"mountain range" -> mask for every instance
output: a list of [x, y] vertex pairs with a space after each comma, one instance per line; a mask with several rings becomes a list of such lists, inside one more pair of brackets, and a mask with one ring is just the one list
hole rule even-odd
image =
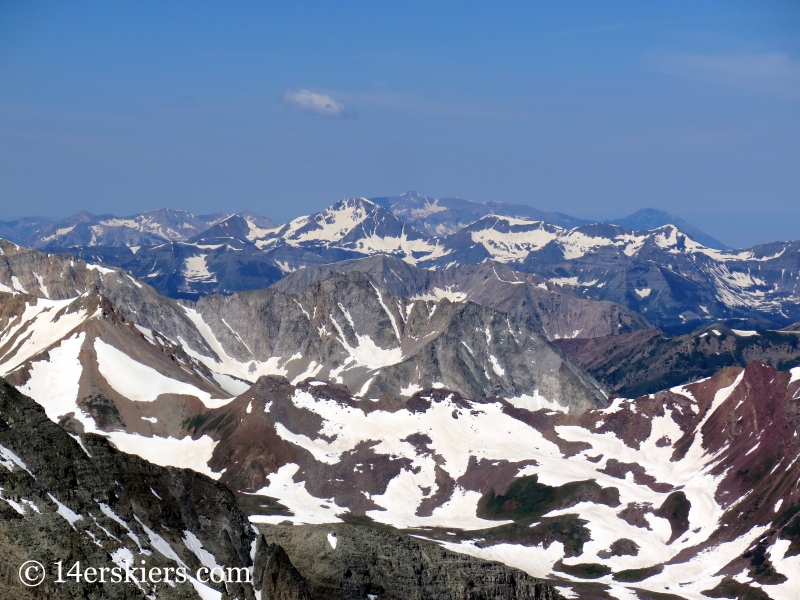
[[[69, 224], [18, 223], [29, 228], [25, 245], [0, 239], [0, 548], [9, 557], [53, 561], [60, 553], [53, 540], [67, 540], [71, 558], [113, 566], [128, 558], [169, 566], [229, 565], [251, 570], [254, 586], [196, 585], [119, 588], [106, 597], [345, 599], [409, 598], [614, 599], [794, 598], [800, 585], [800, 308], [800, 242], [780, 242], [743, 250], [716, 249], [677, 217], [645, 210], [617, 223], [591, 223], [522, 206], [407, 195], [343, 200], [321, 211], [280, 225], [251, 213], [199, 217], [167, 209], [122, 219], [84, 214]], [[13, 567], [3, 564], [0, 591], [19, 597], [39, 597], [16, 585]], [[103, 587], [41, 588], [53, 597], [94, 597]]]
[[494, 215], [485, 216], [447, 237], [431, 237], [410, 225], [388, 210], [365, 199], [345, 199], [318, 213], [272, 228], [262, 228], [250, 217], [235, 215], [186, 240], [141, 247], [113, 246], [75, 246], [59, 249], [87, 260], [118, 266], [140, 277], [170, 297], [193, 299], [212, 293], [230, 294], [237, 291], [266, 288], [300, 269], [381, 255], [394, 256], [413, 266], [439, 271], [497, 261], [520, 273], [535, 274], [579, 297], [613, 302], [637, 312], [655, 326], [671, 333], [686, 333], [712, 322], [722, 321], [736, 328], [780, 328], [800, 320], [796, 274], [800, 273], [800, 242], [777, 242], [741, 250], [717, 250], [698, 243], [675, 226], [668, 225], [652, 230], [635, 231], [611, 224], [582, 225], [569, 230], [543, 221], [529, 221]]
[[[0, 236], [14, 242], [38, 248], [54, 244], [59, 247], [74, 245], [132, 245], [123, 241], [124, 235], [108, 235], [108, 232], [128, 230], [127, 235], [135, 238], [136, 232], [153, 234], [163, 241], [181, 241], [211, 226], [231, 214], [217, 213], [212, 215], [196, 216], [182, 210], [160, 209], [126, 217], [107, 215], [96, 216], [85, 211], [55, 223], [40, 217], [28, 217], [9, 222], [0, 222]], [[459, 198], [430, 198], [413, 191], [390, 197], [371, 198], [372, 202], [390, 210], [404, 222], [431, 236], [451, 235], [484, 216], [494, 214], [535, 221], [544, 221], [567, 228], [590, 224], [596, 221], [569, 216], [563, 213], [543, 211], [531, 206], [498, 202], [481, 203]], [[673, 223], [697, 241], [711, 248], [726, 249], [725, 245], [682, 219], [664, 211], [646, 208], [625, 217], [607, 222], [635, 230], [652, 229]], [[262, 228], [276, 227], [277, 223], [249, 211], [238, 213]], [[70, 235], [73, 229], [83, 224], [83, 236]], [[94, 244], [90, 233], [86, 235], [86, 228], [95, 233]]]

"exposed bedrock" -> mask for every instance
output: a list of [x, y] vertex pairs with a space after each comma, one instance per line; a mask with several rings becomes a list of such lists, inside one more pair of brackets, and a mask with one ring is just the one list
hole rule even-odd
[[340, 523], [335, 525], [275, 526], [262, 529], [264, 540], [282, 545], [292, 562], [306, 579], [315, 600], [360, 600], [371, 597], [387, 600], [553, 600], [562, 598], [550, 584], [504, 565], [449, 551], [434, 543], [406, 535], [390, 529]]

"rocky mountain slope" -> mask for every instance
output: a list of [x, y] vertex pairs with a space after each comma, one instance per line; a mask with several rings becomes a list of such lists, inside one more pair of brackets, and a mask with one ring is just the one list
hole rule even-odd
[[774, 326], [782, 326], [798, 320], [800, 313], [797, 288], [800, 269], [800, 242], [778, 242], [743, 250], [720, 251], [702, 246], [673, 226], [666, 226], [653, 231], [636, 232], [612, 225], [589, 225], [567, 230], [545, 223], [534, 223], [492, 216], [480, 220], [442, 242], [441, 256], [417, 261], [420, 266], [438, 268], [494, 260], [506, 263], [520, 271], [540, 274], [554, 282], [578, 287], [587, 298], [619, 302], [639, 312], [656, 326], [673, 331], [690, 330], [710, 320], [746, 319]]
[[520, 273], [501, 263], [488, 262], [476, 266], [456, 267], [436, 271], [418, 268], [392, 256], [379, 255], [362, 259], [308, 267], [290, 274], [273, 285], [271, 289], [296, 293], [302, 291], [312, 282], [327, 278], [334, 273], [361, 272], [366, 273], [383, 287], [397, 295], [415, 299], [436, 300], [447, 298], [453, 301], [469, 301], [501, 311], [524, 321], [532, 328], [552, 340], [566, 338], [590, 338], [619, 335], [652, 327], [642, 316], [619, 304], [585, 299], [568, 287], [557, 285], [538, 275]]
[[74, 247], [65, 251], [88, 262], [109, 264], [124, 269], [172, 298], [196, 300], [203, 295], [215, 293], [230, 293], [243, 289], [261, 289], [279, 280], [292, 270], [291, 264], [301, 261], [303, 265], [322, 263], [324, 259], [312, 253], [292, 251], [288, 253], [279, 248], [271, 252], [263, 252], [251, 244], [240, 244], [228, 237], [221, 244], [217, 238], [194, 243], [172, 242], [133, 250], [127, 247]]
[[432, 600], [440, 598], [456, 598], [468, 600], [482, 600], [492, 598], [528, 600], [554, 600], [561, 597], [553, 587], [542, 581], [497, 562], [490, 562], [447, 550], [435, 543], [388, 528], [374, 528], [369, 526], [338, 523], [333, 525], [281, 526], [263, 527], [265, 538], [284, 547], [292, 561], [305, 576], [315, 598], [351, 600], [360, 600], [371, 596], [387, 600]]
[[[0, 598], [165, 598], [308, 600], [361, 600], [367, 593], [379, 591], [379, 598], [412, 598], [455, 597], [478, 599], [498, 596], [522, 600], [549, 600], [560, 597], [550, 585], [504, 565], [460, 555], [398, 533], [393, 535], [390, 563], [365, 565], [362, 554], [353, 552], [354, 537], [371, 542], [360, 547], [388, 549], [384, 536], [368, 529], [336, 526], [336, 533], [312, 527], [296, 527], [290, 536], [285, 528], [262, 525], [258, 533], [237, 506], [235, 497], [225, 486], [191, 470], [159, 467], [116, 450], [103, 436], [70, 434], [51, 422], [39, 406], [0, 379]], [[49, 570], [40, 586], [26, 587], [18, 579], [19, 566], [29, 560], [37, 560]], [[76, 562], [95, 571], [79, 582], [67, 574]], [[282, 546], [290, 547], [291, 555], [303, 557], [302, 571], [310, 577], [310, 587]], [[428, 565], [426, 581], [413, 576], [421, 555]], [[210, 582], [210, 570], [223, 568], [227, 582]], [[409, 577], [395, 577], [396, 569], [407, 569]], [[131, 568], [132, 577], [125, 581], [125, 563]], [[339, 577], [333, 586], [329, 580], [333, 572]], [[58, 577], [57, 561], [62, 563], [62, 578]]]
[[42, 228], [52, 223], [50, 220], [39, 217], [27, 217], [7, 222], [0, 221], [0, 238], [4, 238], [16, 243], [21, 243], [32, 234]]
[[[137, 454], [164, 465], [190, 467], [213, 478], [234, 482], [257, 479], [259, 472], [218, 466], [217, 446], [239, 444], [237, 435], [223, 438], [212, 425], [221, 423], [213, 412], [237, 401], [230, 398], [248, 389], [247, 382], [213, 371], [197, 358], [182, 334], [193, 332], [203, 342], [217, 339], [206, 329], [196, 327], [199, 312], [162, 297], [127, 274], [63, 256], [44, 254], [5, 244], [0, 280], [26, 290], [0, 294], [2, 335], [0, 346], [2, 369], [15, 386], [36, 398], [43, 408], [40, 414], [80, 437], [90, 454], [95, 457], [95, 442]], [[299, 296], [283, 296], [279, 307], [255, 297], [256, 312], [242, 317], [251, 321], [257, 315], [287, 313], [286, 304], [317, 301], [327, 317], [347, 322], [348, 308], [385, 304], [386, 323], [377, 325], [362, 321], [362, 313], [355, 316], [353, 334], [345, 327], [342, 339], [354, 336], [359, 345], [364, 342], [355, 332], [366, 326], [376, 327], [375, 337], [394, 330], [389, 314], [406, 314], [402, 333], [424, 339], [424, 332], [415, 328], [415, 310], [420, 312], [423, 330], [439, 311], [446, 331], [456, 319], [474, 326], [475, 310], [483, 316], [486, 310], [474, 305], [417, 301], [407, 306], [357, 272], [351, 281], [341, 275], [315, 284], [342, 288], [315, 293], [312, 286]], [[472, 597], [479, 598], [484, 587], [501, 585], [513, 598], [555, 597], [549, 589], [501, 565], [488, 566], [439, 551], [443, 562], [459, 562], [463, 580], [440, 581], [438, 590], [461, 589], [468, 581], [479, 582]], [[474, 340], [456, 331], [452, 335], [481, 351], [490, 336], [504, 328], [528, 341], [531, 335], [512, 328], [505, 316], [498, 325], [483, 323]], [[532, 352], [531, 360], [544, 365], [558, 356], [544, 339], [540, 339], [544, 355], [531, 346], [514, 356]], [[131, 317], [168, 325], [166, 335], [127, 319], [105, 293], [126, 304], [125, 313]], [[532, 406], [551, 405], [538, 389], [530, 396], [515, 401]], [[584, 392], [579, 374], [565, 394], [573, 404]], [[403, 406], [403, 402], [384, 395], [378, 400], [364, 399], [371, 406]], [[245, 463], [255, 467], [260, 457], [250, 440]], [[76, 514], [93, 514], [90, 507], [62, 501]], [[150, 478], [126, 465], [140, 485], [153, 485]], [[173, 544], [177, 542], [143, 519], [148, 529]], [[219, 366], [232, 359], [222, 352], [209, 362]], [[413, 560], [400, 551], [395, 559], [409, 568]], [[587, 397], [592, 404], [605, 401], [591, 389]], [[110, 469], [108, 475], [124, 486], [122, 478]], [[475, 360], [492, 364], [491, 357], [479, 355]], [[337, 394], [350, 394], [343, 386], [337, 386]], [[290, 332], [297, 324], [277, 326]], [[153, 543], [169, 554], [157, 537]], [[502, 575], [506, 584], [491, 583]], [[210, 353], [221, 350], [216, 340]], [[278, 378], [282, 385], [292, 388], [288, 381]], [[65, 479], [65, 486], [75, 486], [71, 479]], [[540, 386], [546, 393], [548, 383], [544, 380]], [[238, 315], [230, 311], [232, 325]], [[220, 502], [212, 494], [208, 501]], [[179, 560], [188, 561], [176, 550]]]
[[308, 266], [334, 263], [384, 252], [412, 260], [418, 252], [429, 252], [434, 247], [425, 236], [405, 225], [389, 211], [360, 199], [341, 201], [332, 207], [314, 215], [299, 218], [281, 227], [263, 228], [252, 217], [234, 215], [185, 241], [134, 249], [123, 246], [92, 247], [80, 246], [69, 248], [67, 252], [91, 262], [102, 262], [120, 267], [147, 281], [163, 293], [175, 298], [198, 299], [201, 295], [265, 288], [292, 272]]
[[[300, 268], [275, 261], [281, 279], [269, 289], [206, 295], [195, 301], [170, 299], [125, 271], [0, 242], [0, 376], [41, 405], [45, 417], [78, 438], [91, 455], [121, 450], [166, 467], [189, 468], [233, 489], [250, 520], [263, 528], [255, 562], [265, 585], [286, 584], [295, 596], [334, 592], [346, 597], [419, 594], [553, 594], [531, 578], [553, 580], [563, 597], [683, 599], [718, 597], [792, 598], [800, 584], [800, 441], [800, 373], [796, 325], [774, 332], [772, 322], [791, 322], [798, 260], [792, 244], [745, 251], [711, 251], [669, 226], [653, 232], [634, 232], [610, 225], [564, 228], [490, 216], [443, 240], [427, 255], [412, 248], [426, 235], [386, 216], [384, 208], [360, 199], [278, 228], [261, 228], [251, 217], [233, 216], [195, 237], [155, 248], [187, 267], [195, 249], [224, 256], [314, 256], [319, 262]], [[72, 514], [91, 515], [100, 496], [64, 498], [25, 479], [37, 459], [3, 443], [1, 494], [9, 519], [47, 492], [54, 496], [46, 526]], [[642, 311], [676, 330], [709, 320], [708, 327], [672, 338], [652, 328], [632, 310], [590, 299], [599, 293], [617, 297], [632, 284]], [[143, 525], [132, 534], [148, 538], [153, 549], [195, 544], [177, 524], [164, 535], [137, 513]], [[731, 327], [711, 321], [714, 310], [768, 327]], [[564, 352], [628, 398], [607, 396]], [[0, 537], [18, 554], [22, 534], [1, 530]], [[398, 256], [370, 256], [384, 238]], [[710, 319], [687, 318], [682, 307], [694, 304]], [[150, 476], [127, 464], [141, 485]], [[470, 557], [500, 561], [507, 567], [475, 562]], [[321, 265], [335, 255], [352, 259]], [[78, 476], [64, 483], [81, 490]]]
[[537, 397], [547, 406], [578, 411], [606, 402], [596, 384], [570, 365], [543, 336], [507, 315], [469, 302], [452, 302], [447, 299], [410, 301], [379, 287], [365, 274], [355, 272], [347, 274], [336, 274], [292, 296], [271, 290], [238, 293], [232, 296], [208, 296], [186, 306], [200, 328], [207, 328], [213, 337], [236, 351], [229, 374], [246, 379], [245, 365], [253, 360], [265, 365], [273, 360], [274, 367], [260, 371], [280, 374], [299, 382], [308, 376], [343, 384], [359, 396], [374, 398], [387, 394], [397, 397], [408, 397], [421, 388], [436, 387], [455, 389], [470, 397], [501, 395], [512, 398]]
[[590, 223], [590, 220], [577, 218], [561, 213], [543, 211], [531, 206], [501, 202], [491, 202], [481, 203], [459, 198], [433, 198], [411, 191], [396, 196], [371, 198], [370, 201], [389, 210], [404, 222], [431, 236], [444, 237], [455, 233], [486, 215], [501, 215], [531, 221], [543, 221], [564, 227], [574, 227]]
[[[569, 229], [597, 222], [590, 219], [577, 218], [563, 213], [543, 211], [531, 206], [501, 202], [489, 202], [481, 203], [458, 198], [432, 198], [412, 191], [395, 196], [371, 198], [371, 201], [390, 210], [402, 220], [415, 228], [432, 236], [445, 237], [455, 233], [484, 217], [493, 215], [528, 221], [541, 221]], [[674, 225], [694, 240], [710, 248], [726, 249], [725, 245], [678, 216], [662, 211], [646, 207], [626, 217], [611, 220], [607, 222], [635, 231], [652, 230], [668, 225]]]
[[[253, 589], [247, 584], [202, 583], [196, 576], [200, 567], [252, 568], [251, 551], [256, 535], [227, 487], [190, 470], [159, 467], [115, 450], [103, 437], [93, 435], [71, 436], [48, 419], [41, 407], [0, 379], [0, 547], [4, 572], [0, 582], [0, 595], [4, 598], [210, 598], [235, 597], [254, 599]], [[17, 577], [17, 570], [26, 560], [38, 560], [49, 572], [41, 587], [25, 588]], [[172, 584], [144, 581], [124, 583], [126, 562], [140, 574], [143, 565], [149, 571], [159, 569]], [[66, 575], [77, 560], [86, 568], [105, 569], [105, 586], [96, 572], [91, 582], [78, 581]], [[113, 584], [111, 569], [117, 569], [123, 581]], [[57, 561], [62, 561], [63, 582], [58, 583]], [[187, 576], [181, 581], [176, 569], [184, 566]]]
[[573, 361], [599, 380], [607, 390], [630, 397], [654, 392], [680, 384], [711, 376], [726, 366], [745, 366], [755, 360], [781, 370], [786, 370], [800, 365], [800, 336], [797, 331], [744, 330], [734, 329], [716, 323], [692, 333], [669, 338], [656, 330], [640, 331], [611, 338], [577, 339], [556, 340], [555, 344]]
[[611, 220], [607, 222], [635, 231], [652, 230], [668, 225], [674, 225], [681, 231], [689, 236], [695, 241], [707, 247], [724, 250], [729, 248], [724, 244], [707, 234], [678, 216], [662, 211], [650, 208], [646, 208], [637, 211], [627, 217]]
[[[437, 254], [436, 240], [405, 223], [389, 210], [363, 198], [353, 198], [342, 200], [317, 213], [297, 218], [282, 226], [272, 229], [251, 228], [246, 238], [262, 251], [282, 247], [304, 250], [327, 257], [327, 262], [334, 262], [330, 259], [339, 255], [338, 260], [378, 254], [389, 254], [398, 256], [411, 263], [421, 256], [429, 257]], [[222, 232], [218, 226], [203, 233], [203, 238], [218, 237]]]
[[416, 266], [441, 270], [459, 266], [474, 266], [490, 261], [503, 263], [517, 271], [537, 274], [561, 286], [570, 286], [586, 298], [620, 303], [643, 315], [651, 323], [671, 333], [684, 333], [714, 321], [724, 321], [733, 326], [778, 328], [800, 320], [797, 284], [800, 267], [800, 242], [777, 242], [742, 250], [720, 250], [705, 246], [672, 224], [652, 230], [635, 231], [615, 225], [582, 225], [568, 229], [546, 222], [489, 214], [446, 236], [430, 236], [384, 207], [365, 199], [345, 199], [320, 212], [274, 228], [260, 227], [251, 217], [233, 217], [185, 241], [139, 248], [75, 245], [64, 250], [86, 259], [121, 266], [171, 296], [195, 299], [204, 294], [265, 287], [300, 268], [383, 254], [394, 256]]
[[[211, 475], [249, 496], [251, 519], [258, 523], [326, 523], [353, 519], [415, 531], [461, 553], [497, 560], [539, 577], [549, 577], [569, 597], [617, 598], [628, 587], [642, 599], [668, 593], [680, 598], [705, 598], [713, 591], [762, 589], [771, 598], [790, 598], [795, 588], [798, 497], [797, 431], [800, 372], [780, 372], [754, 363], [746, 369], [726, 369], [710, 379], [635, 400], [616, 399], [611, 406], [573, 416], [499, 399], [469, 400], [446, 390], [426, 390], [404, 403], [385, 398], [375, 401], [352, 396], [342, 387], [310, 379], [296, 386], [277, 376], [264, 377], [240, 396], [216, 408], [207, 406], [191, 419], [162, 412], [156, 419], [175, 431], [183, 423], [190, 442], [207, 444], [203, 451], [187, 444], [182, 452], [202, 456]], [[62, 419], [65, 427], [75, 427], [74, 420]], [[370, 576], [380, 585], [379, 571]]]
[[219, 440], [210, 463], [228, 485], [261, 498], [263, 512], [250, 517], [256, 523], [325, 523], [354, 520], [406, 529], [440, 542], [445, 548], [506, 563], [537, 577], [548, 577], [570, 597], [704, 598], [738, 589], [776, 599], [793, 598], [800, 574], [798, 430], [800, 371], [782, 372], [754, 363], [745, 368], [728, 368], [705, 380], [634, 400], [616, 399], [612, 405], [577, 415], [526, 409], [498, 398], [472, 401], [445, 390], [426, 390], [403, 405], [357, 399], [335, 386], [313, 381], [294, 386], [279, 377], [264, 378], [244, 394], [192, 424], [193, 436], [208, 435]]
[[[55, 346], [62, 348], [68, 365], [76, 352], [81, 365], [69, 368], [77, 390], [85, 390], [94, 380], [109, 382], [118, 392], [129, 389], [124, 379], [119, 381], [115, 370], [154, 369], [165, 377], [164, 385], [213, 403], [264, 374], [280, 374], [298, 382], [310, 376], [345, 384], [353, 393], [367, 397], [408, 397], [424, 387], [449, 387], [474, 398], [498, 394], [516, 398], [535, 398], [544, 405], [577, 411], [606, 402], [598, 385], [570, 364], [545, 338], [508, 315], [467, 302], [408, 300], [391, 294], [362, 273], [338, 274], [295, 295], [272, 290], [206, 297], [195, 303], [176, 303], [122, 272], [84, 263], [65, 256], [47, 255], [6, 244], [0, 266], [0, 281], [23, 290], [5, 299], [4, 331], [0, 337], [0, 372], [40, 373], [46, 383], [49, 370], [65, 368], [38, 357]], [[62, 389], [74, 402], [88, 394]], [[163, 354], [172, 357], [163, 367]], [[159, 395], [155, 385], [152, 398]]]
[[[221, 213], [197, 216], [185, 211], [163, 208], [126, 217], [118, 217], [109, 214], [97, 215], [84, 211], [58, 222], [45, 224], [35, 229], [21, 242], [27, 246], [43, 249], [56, 250], [78, 246], [114, 246], [135, 247], [156, 245], [169, 241], [183, 241], [219, 222], [228, 215]], [[270, 226], [276, 225], [267, 219], [253, 216], [262, 220], [263, 224]]]

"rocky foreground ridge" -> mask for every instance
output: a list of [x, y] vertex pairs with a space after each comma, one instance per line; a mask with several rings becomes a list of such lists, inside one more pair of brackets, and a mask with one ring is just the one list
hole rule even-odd
[[[244, 514], [237, 508], [234, 496], [222, 485], [193, 471], [157, 466], [114, 449], [102, 436], [71, 436], [48, 419], [41, 407], [4, 382], [0, 380], [0, 542], [3, 576], [0, 580], [0, 595], [5, 598], [141, 598], [148, 596], [167, 598], [227, 597], [254, 598], [252, 590], [240, 585], [203, 584], [195, 578], [179, 584], [173, 569], [183, 565], [193, 574], [202, 566], [249, 567], [255, 535]], [[65, 573], [77, 561], [96, 568], [114, 568], [135, 561], [137, 567], [144, 559], [148, 568], [172, 568], [174, 585], [143, 582], [114, 585], [78, 582], [65, 576], [65, 583], [56, 583], [53, 562], [63, 561]], [[51, 572], [40, 587], [26, 588], [18, 581], [17, 570], [27, 560], [38, 560]]]
[[[297, 543], [290, 544], [291, 554], [305, 560], [298, 571], [279, 542], [297, 540], [280, 529], [263, 524], [259, 535], [237, 506], [235, 497], [225, 486], [193, 471], [158, 466], [117, 451], [102, 436], [69, 434], [50, 421], [39, 406], [0, 379], [0, 598], [171, 598], [293, 600], [361, 600], [374, 591], [381, 598], [421, 598], [549, 600], [560, 597], [551, 586], [501, 564], [473, 559], [397, 534], [392, 541], [392, 571], [381, 565], [371, 564], [370, 576], [377, 581], [364, 585], [364, 563], [347, 548], [350, 540], [341, 527], [339, 553], [324, 536], [325, 552], [297, 551]], [[147, 569], [172, 569], [173, 584], [144, 581], [112, 583], [78, 582], [66, 575], [59, 584], [53, 562], [63, 561], [65, 574], [76, 561], [96, 569], [114, 569], [128, 562], [140, 568], [143, 560]], [[203, 583], [194, 577], [181, 584], [175, 573], [182, 566], [191, 574], [221, 566], [241, 568], [249, 573], [223, 584]], [[50, 574], [40, 586], [26, 587], [18, 581], [17, 568], [28, 560], [36, 560], [50, 568]], [[292, 534], [319, 537], [317, 528], [296, 527]], [[349, 537], [377, 535], [361, 527], [348, 528]], [[421, 572], [431, 579], [420, 579], [417, 565], [421, 554], [427, 566]], [[403, 580], [394, 577], [394, 570], [406, 571], [410, 576]]]

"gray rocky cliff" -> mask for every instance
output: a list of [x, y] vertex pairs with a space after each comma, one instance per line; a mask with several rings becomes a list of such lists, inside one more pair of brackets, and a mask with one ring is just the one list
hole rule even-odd
[[383, 289], [367, 273], [336, 273], [324, 280], [313, 282], [298, 294], [287, 294], [271, 289], [225, 296], [209, 296], [186, 306], [198, 313], [228, 353], [243, 362], [281, 357], [285, 377], [297, 383], [310, 376], [346, 385], [352, 393], [366, 397], [379, 397], [384, 394], [408, 398], [421, 388], [444, 387], [474, 399], [491, 396], [514, 397], [539, 394], [576, 412], [606, 404], [600, 386], [570, 363], [546, 338], [525, 323], [495, 310], [469, 302], [409, 300]]
[[[145, 560], [147, 569], [186, 566], [192, 574], [203, 564], [191, 548], [193, 539], [221, 565], [232, 567], [248, 567], [254, 534], [231, 492], [222, 485], [194, 471], [154, 465], [139, 458], [118, 452], [102, 437], [94, 435], [72, 436], [48, 419], [39, 406], [0, 379], [0, 496], [0, 553], [3, 557], [0, 598], [144, 598], [147, 593], [159, 598], [198, 598], [198, 593], [190, 583], [165, 584], [129, 583], [108, 584], [79, 582], [65, 577], [66, 583], [55, 583], [54, 562], [63, 561], [64, 573], [77, 561], [94, 568], [121, 566], [121, 559]], [[39, 588], [25, 588], [18, 582], [16, 569], [27, 560], [37, 560], [47, 567], [49, 575]], [[226, 594], [253, 599], [252, 591], [233, 583]]]
[[455, 266], [441, 270], [422, 269], [392, 256], [379, 255], [367, 258], [324, 265], [311, 265], [288, 275], [270, 287], [276, 290], [295, 293], [301, 292], [314, 282], [328, 278], [334, 273], [361, 272], [369, 274], [375, 282], [396, 295], [411, 298], [435, 299], [443, 297], [466, 300], [507, 313], [525, 322], [533, 329], [552, 340], [563, 338], [590, 338], [619, 335], [652, 327], [642, 316], [625, 306], [613, 302], [590, 300], [583, 297], [570, 286], [557, 285], [536, 274], [519, 272], [504, 264], [490, 261], [477, 265]]
[[337, 600], [361, 600], [367, 598], [386, 600], [553, 600], [563, 598], [551, 585], [505, 565], [449, 551], [434, 543], [415, 538], [390, 529], [344, 524], [333, 525], [277, 526], [262, 529], [266, 541], [280, 544], [307, 581], [314, 599]]
[[260, 592], [263, 600], [313, 600], [304, 577], [300, 574], [291, 562], [282, 546], [274, 543], [267, 543], [263, 535], [259, 535], [256, 545], [253, 573], [253, 587]]

